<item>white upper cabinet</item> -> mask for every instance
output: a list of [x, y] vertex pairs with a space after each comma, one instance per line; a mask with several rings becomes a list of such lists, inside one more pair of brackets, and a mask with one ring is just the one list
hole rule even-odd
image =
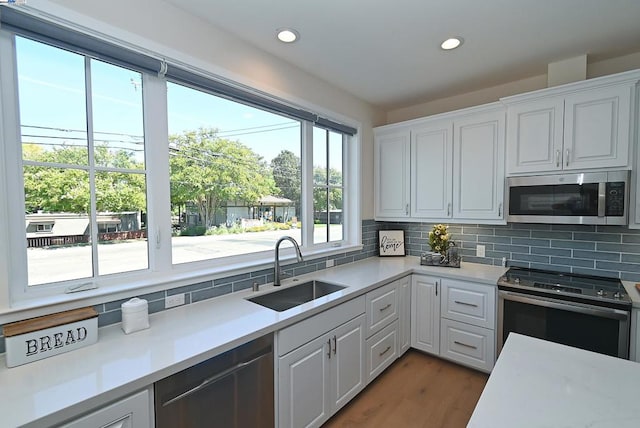
[[414, 129], [411, 133], [411, 216], [425, 218], [450, 218], [452, 214], [452, 182], [453, 126], [451, 121], [443, 121]]
[[410, 130], [400, 130], [376, 134], [375, 143], [374, 189], [375, 195], [375, 218], [405, 218], [410, 216]]
[[578, 93], [567, 96], [565, 100], [564, 153], [564, 169], [600, 168], [607, 167], [621, 167], [625, 168], [629, 166], [630, 117], [632, 92], [633, 86], [624, 85], [593, 90], [583, 93]]
[[502, 203], [504, 188], [504, 160], [505, 118], [504, 107], [496, 103], [375, 129], [375, 197], [376, 219], [389, 220], [427, 221], [433, 222], [455, 220], [474, 222], [503, 223]]
[[629, 72], [612, 76], [594, 79], [502, 99], [507, 106], [507, 174], [534, 173], [601, 168], [631, 169], [631, 140], [633, 133], [633, 109], [636, 84], [640, 76], [639, 72]]
[[509, 105], [507, 109], [507, 140], [508, 144], [507, 167], [509, 173], [520, 172], [554, 171], [562, 169], [562, 161], [561, 157], [563, 138], [564, 98], [553, 97], [548, 99], [536, 100], [522, 104]]
[[503, 219], [504, 173], [505, 115], [503, 108], [484, 113], [480, 113], [454, 120], [454, 151], [453, 200], [454, 218], [459, 219], [482, 220], [490, 220]]

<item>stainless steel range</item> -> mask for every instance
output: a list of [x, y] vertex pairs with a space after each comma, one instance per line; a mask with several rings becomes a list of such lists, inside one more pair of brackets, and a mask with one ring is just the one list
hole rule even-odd
[[509, 333], [515, 332], [609, 355], [625, 358], [629, 357], [629, 341], [630, 317], [632, 302], [619, 279], [514, 267], [498, 280], [498, 338], [497, 349], [499, 354]]

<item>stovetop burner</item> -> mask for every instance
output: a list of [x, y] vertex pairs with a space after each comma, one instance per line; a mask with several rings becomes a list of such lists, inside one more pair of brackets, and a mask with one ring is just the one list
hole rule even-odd
[[498, 282], [498, 286], [514, 288], [525, 290], [534, 290], [538, 292], [567, 298], [571, 297], [606, 302], [613, 302], [627, 304], [631, 304], [631, 299], [627, 294], [620, 279], [543, 270], [515, 267], [511, 267]]

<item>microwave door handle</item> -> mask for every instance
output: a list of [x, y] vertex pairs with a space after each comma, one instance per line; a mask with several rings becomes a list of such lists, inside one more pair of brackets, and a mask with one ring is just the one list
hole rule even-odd
[[603, 217], [605, 216], [606, 194], [606, 184], [605, 182], [601, 182], [599, 183], [598, 192], [598, 217]]

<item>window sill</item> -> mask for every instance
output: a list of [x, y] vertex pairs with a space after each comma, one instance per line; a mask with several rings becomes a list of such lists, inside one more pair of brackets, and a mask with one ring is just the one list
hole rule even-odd
[[[99, 284], [98, 288], [81, 292], [34, 298], [15, 303], [10, 307], [0, 308], [0, 325], [16, 321], [87, 306], [92, 306], [130, 298], [146, 294], [164, 291], [201, 282], [268, 269], [273, 269], [273, 252], [265, 252], [258, 255], [250, 261], [243, 260], [213, 267], [204, 262], [194, 270], [192, 265], [182, 267], [178, 265], [170, 272], [149, 272], [134, 278], [113, 280], [108, 284]], [[303, 252], [305, 261], [315, 260], [360, 250], [364, 247], [360, 244], [350, 244], [338, 247], [325, 247]], [[296, 258], [293, 254], [283, 251], [279, 257], [284, 269], [290, 266], [290, 262]]]

